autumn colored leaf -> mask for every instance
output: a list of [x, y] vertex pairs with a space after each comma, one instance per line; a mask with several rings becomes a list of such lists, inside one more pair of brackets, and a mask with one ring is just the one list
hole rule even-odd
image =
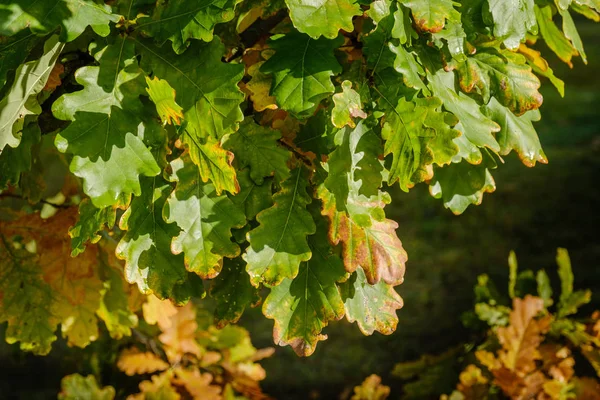
[[130, 348], [122, 351], [117, 362], [117, 367], [122, 371], [129, 376], [153, 373], [159, 371], [163, 371], [169, 368], [169, 364], [153, 353], [147, 352], [141, 352], [135, 348]]
[[402, 0], [401, 3], [410, 9], [416, 25], [421, 31], [435, 33], [441, 31], [445, 24], [447, 19], [457, 19], [459, 14], [453, 7], [452, 0]]
[[155, 76], [152, 80], [146, 77], [146, 82], [148, 86], [147, 91], [151, 100], [155, 103], [157, 111], [164, 125], [165, 124], [171, 124], [180, 125], [183, 117], [182, 108], [177, 104], [175, 99], [176, 95], [175, 90], [171, 87], [167, 81], [159, 79]]
[[332, 124], [338, 128], [341, 128], [347, 125], [352, 128], [356, 126], [356, 125], [352, 118], [367, 118], [366, 114], [362, 109], [362, 105], [360, 96], [356, 91], [352, 89], [352, 84], [349, 80], [342, 82], [342, 93], [338, 93], [332, 96], [335, 105], [332, 111]]
[[354, 388], [354, 395], [349, 399], [354, 400], [383, 400], [387, 399], [390, 393], [390, 387], [386, 386], [381, 383], [381, 378], [377, 375], [373, 374], [368, 377], [363, 381], [361, 385]]

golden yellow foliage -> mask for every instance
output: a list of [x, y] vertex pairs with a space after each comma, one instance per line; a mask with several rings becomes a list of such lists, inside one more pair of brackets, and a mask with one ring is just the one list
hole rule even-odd
[[130, 348], [122, 351], [117, 362], [117, 367], [122, 371], [129, 376], [134, 376], [132, 375], [151, 373], [159, 371], [163, 371], [169, 368], [169, 364], [153, 353], [149, 352], [141, 352], [135, 348]]
[[390, 393], [390, 388], [387, 386], [381, 384], [381, 379], [378, 375], [372, 374], [363, 381], [361, 385], [354, 388], [354, 393], [350, 400], [383, 400], [387, 399]]

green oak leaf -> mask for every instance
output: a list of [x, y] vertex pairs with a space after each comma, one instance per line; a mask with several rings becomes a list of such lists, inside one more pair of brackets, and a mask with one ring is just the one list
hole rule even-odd
[[42, 110], [35, 97], [43, 89], [64, 45], [58, 41], [58, 36], [54, 35], [45, 42], [43, 54], [38, 58], [21, 65], [16, 69], [14, 82], [4, 98], [0, 102], [0, 153], [7, 145], [14, 148], [20, 144], [20, 130], [23, 124], [23, 118], [27, 115], [40, 114]]
[[188, 271], [196, 273], [203, 278], [209, 279], [215, 277], [220, 271], [223, 257], [235, 258], [240, 254], [239, 246], [231, 240], [231, 229], [240, 228], [245, 225], [246, 219], [243, 211], [239, 208], [225, 195], [218, 196], [213, 185], [202, 183], [199, 168], [190, 160], [189, 155], [185, 154], [170, 163], [172, 172], [169, 180], [178, 183], [166, 202], [163, 211], [163, 217], [167, 223], [175, 223], [182, 231], [172, 239], [171, 249], [174, 254], [184, 253], [184, 261]]
[[30, 172], [31, 170], [33, 158], [33, 146], [40, 142], [41, 134], [37, 121], [28, 121], [27, 118], [24, 122], [24, 126], [20, 144], [15, 148], [7, 147], [0, 152], [0, 192], [6, 189], [9, 185], [16, 186], [19, 184], [22, 174]]
[[361, 41], [363, 44], [363, 52], [365, 56], [367, 68], [372, 71], [372, 75], [376, 75], [381, 71], [387, 68], [391, 68], [394, 64], [395, 56], [390, 49], [389, 44], [393, 38], [392, 34], [393, 22], [392, 18], [389, 16], [382, 20], [372, 32], [367, 32], [361, 37]]
[[459, 20], [460, 18], [459, 14], [453, 7], [453, 2], [450, 0], [399, 0], [402, 4], [410, 9], [415, 23], [418, 29], [424, 32], [436, 33], [443, 29], [447, 20]]
[[463, 93], [454, 91], [454, 72], [445, 72], [440, 70], [433, 74], [428, 74], [429, 81], [434, 94], [442, 100], [445, 108], [456, 116], [464, 129], [463, 133], [469, 141], [479, 147], [487, 147], [496, 152], [499, 151], [500, 147], [493, 134], [499, 131], [500, 127], [493, 121], [485, 116], [481, 111], [477, 102]]
[[303, 117], [311, 115], [322, 100], [336, 90], [331, 81], [331, 76], [341, 73], [342, 69], [334, 54], [334, 49], [338, 48], [343, 42], [341, 35], [332, 40], [321, 38], [316, 40], [306, 35], [296, 32], [291, 32], [287, 34], [274, 37], [269, 41], [269, 46], [276, 52], [261, 66], [261, 72], [274, 75], [270, 94], [276, 98], [279, 107], [299, 117]]
[[83, 90], [65, 94], [55, 101], [52, 106], [53, 115], [58, 119], [67, 120], [74, 120], [76, 112], [104, 113], [111, 114], [111, 107], [118, 107], [136, 113], [140, 113], [142, 105], [138, 98], [141, 94], [146, 94], [143, 73], [138, 64], [133, 43], [123, 38], [119, 38], [115, 43], [106, 46], [96, 52], [94, 56], [99, 65], [79, 68], [75, 74], [75, 79], [78, 84], [84, 87]]
[[302, 124], [293, 143], [304, 151], [311, 152], [318, 156], [327, 155], [334, 146], [334, 137], [338, 129], [331, 124], [331, 118], [326, 109], [320, 109], [316, 114], [308, 119], [305, 124]]
[[475, 54], [467, 58], [465, 62], [458, 64], [457, 70], [459, 75], [459, 82], [463, 91], [468, 93], [475, 92], [481, 94], [485, 103], [489, 102], [490, 96], [494, 96], [502, 104], [518, 115], [540, 107], [544, 99], [538, 90], [541, 84], [538, 78], [532, 73], [531, 68], [526, 63], [526, 59], [522, 55], [504, 50], [499, 51], [494, 49], [481, 49]]
[[316, 40], [321, 36], [331, 39], [337, 38], [340, 29], [350, 32], [353, 31], [353, 27], [352, 20], [354, 16], [361, 15], [362, 13], [358, 0], [321, 0], [317, 1], [305, 0], [285, 0], [290, 12], [290, 17], [296, 29], [303, 33], [307, 34]]
[[370, 5], [370, 9], [365, 13], [377, 24], [383, 19], [389, 15], [390, 15], [391, 0], [374, 0]]
[[505, 155], [514, 150], [518, 153], [519, 157], [526, 166], [533, 167], [536, 162], [547, 163], [548, 161], [543, 151], [537, 134], [533, 126], [532, 122], [539, 121], [541, 117], [538, 110], [532, 110], [520, 116], [515, 115], [507, 108], [502, 105], [493, 97], [485, 108], [486, 115], [500, 125], [501, 129], [498, 133], [496, 137], [501, 147], [500, 154]]
[[96, 243], [102, 238], [98, 233], [106, 226], [109, 230], [114, 226], [116, 218], [116, 209], [113, 207], [97, 208], [91, 203], [89, 199], [84, 199], [79, 205], [79, 218], [75, 225], [69, 229], [69, 235], [71, 238], [71, 248], [72, 246], [71, 256], [74, 257], [84, 252], [87, 242]]
[[265, 177], [274, 176], [279, 181], [283, 181], [289, 174], [289, 169], [287, 163], [291, 155], [290, 151], [280, 145], [281, 133], [277, 130], [272, 129], [256, 124], [252, 118], [248, 118], [240, 124], [240, 127], [237, 132], [226, 137], [223, 146], [224, 148], [233, 152], [235, 156], [234, 159], [239, 170], [249, 166], [250, 172], [250, 177], [260, 186], [263, 182]]
[[[481, 150], [466, 138], [465, 134], [461, 134], [461, 135], [453, 139], [453, 143], [458, 147], [458, 151], [451, 161], [457, 163], [462, 159], [464, 159], [468, 162], [472, 164], [480, 164], [482, 160], [483, 156]], [[464, 132], [464, 127], [463, 129], [462, 124], [458, 123], [455, 127], [458, 132]]]
[[429, 104], [419, 99], [415, 99], [419, 104], [401, 98], [396, 107], [385, 116], [382, 132], [382, 136], [385, 141], [384, 156], [392, 155], [388, 181], [390, 185], [398, 181], [401, 189], [406, 192], [415, 184], [430, 178], [430, 172], [427, 167], [433, 160], [433, 155], [431, 151], [426, 145], [428, 140], [435, 136], [435, 131], [425, 126], [424, 123], [428, 113], [428, 107], [437, 108], [441, 105], [440, 99], [430, 98]]
[[308, 238], [309, 246], [313, 255], [311, 259], [301, 263], [298, 274], [294, 279], [286, 278], [277, 286], [272, 288], [263, 305], [263, 313], [266, 317], [274, 320], [273, 338], [278, 345], [290, 345], [299, 356], [309, 356], [315, 351], [318, 341], [324, 340], [328, 337], [320, 332], [331, 322], [340, 319], [344, 316], [344, 304], [338, 288], [336, 282], [343, 280], [346, 274], [341, 259], [334, 252], [327, 238], [327, 223], [322, 217], [318, 217], [318, 223], [316, 233]]
[[559, 10], [562, 20], [562, 26], [563, 32], [566, 38], [571, 41], [572, 45], [577, 51], [581, 57], [583, 62], [587, 65], [587, 57], [580, 37], [572, 17], [568, 10]]
[[64, 377], [61, 381], [61, 391], [58, 395], [59, 400], [93, 399], [96, 400], [113, 400], [115, 397], [115, 390], [112, 386], [100, 387], [97, 382], [95, 377], [91, 375], [84, 377], [78, 374], [72, 374]]
[[535, 5], [535, 14], [539, 28], [539, 32], [547, 45], [561, 60], [570, 65], [572, 57], [577, 55], [578, 51], [566, 37], [564, 33], [557, 27], [553, 20], [552, 7], [549, 5], [542, 7]]
[[142, 55], [141, 66], [147, 72], [167, 81], [177, 94], [177, 102], [183, 109], [184, 119], [187, 123], [185, 129], [189, 136], [184, 137], [183, 141], [190, 146], [191, 155], [195, 163], [199, 163], [194, 153], [193, 147], [206, 141], [210, 137], [218, 141], [226, 134], [235, 131], [239, 122], [244, 119], [240, 106], [245, 97], [237, 85], [244, 75], [244, 65], [225, 63], [221, 61], [225, 49], [218, 38], [214, 38], [210, 43], [193, 42], [185, 53], [178, 55], [166, 46], [158, 47], [147, 41], [136, 40], [137, 46]]
[[140, 194], [134, 198], [129, 207], [121, 217], [119, 224], [120, 229], [126, 232], [117, 245], [116, 252], [117, 257], [126, 261], [124, 273], [127, 282], [137, 285], [141, 292], [147, 294], [153, 293], [161, 299], [175, 297], [176, 287], [183, 284], [188, 276], [185, 266], [183, 255], [174, 255], [171, 251], [171, 244], [172, 238], [177, 236], [180, 231], [176, 224], [169, 224], [163, 220], [162, 211], [172, 188], [159, 177], [141, 179], [142, 189]]
[[281, 190], [273, 196], [274, 205], [258, 214], [257, 219], [260, 225], [247, 234], [247, 238], [250, 244], [243, 256], [247, 264], [247, 270], [250, 275], [252, 284], [257, 287], [261, 282], [270, 286], [275, 286], [279, 284], [286, 278], [294, 278], [298, 273], [300, 263], [309, 260], [312, 254], [307, 242], [307, 236], [315, 233], [315, 223], [306, 208], [312, 201], [306, 190], [308, 183], [308, 172], [301, 166], [290, 172], [290, 177], [281, 183]]
[[517, 49], [529, 30], [535, 27], [536, 23], [536, 17], [534, 11], [534, 0], [488, 0], [489, 5], [489, 9], [492, 15], [494, 23], [494, 33], [498, 38], [502, 38], [505, 46], [510, 49]]
[[131, 336], [132, 328], [136, 327], [138, 323], [138, 318], [136, 314], [129, 309], [129, 298], [128, 294], [125, 290], [126, 283], [123, 279], [122, 274], [118, 271], [103, 263], [103, 273], [105, 277], [104, 286], [101, 292], [101, 298], [100, 305], [97, 311], [98, 317], [103, 320], [110, 335], [114, 339], [118, 340], [126, 336]]
[[367, 114], [362, 109], [361, 99], [359, 93], [352, 89], [352, 82], [346, 80], [342, 82], [342, 93], [333, 94], [334, 107], [331, 116], [331, 120], [334, 126], [338, 128], [342, 128], [347, 125], [353, 129], [356, 125], [352, 118], [367, 118]]
[[348, 280], [340, 285], [340, 290], [344, 303], [346, 315], [349, 322], [356, 322], [364, 335], [371, 335], [375, 331], [388, 335], [394, 332], [398, 323], [398, 318], [395, 312], [403, 306], [402, 298], [398, 294], [392, 286], [382, 281], [373, 285], [369, 284], [362, 269], [358, 269]]
[[118, 108], [113, 106], [110, 114], [79, 112], [75, 115], [75, 121], [56, 136], [55, 144], [59, 151], [74, 154], [70, 166], [71, 172], [84, 180], [83, 190], [91, 199], [94, 206], [101, 208], [121, 203], [125, 199], [132, 194], [139, 196], [141, 192], [139, 175], [154, 176], [160, 173], [160, 169], [150, 151], [137, 135], [145, 130], [145, 124], [132, 119], [130, 115]]
[[187, 0], [171, 0], [157, 5], [151, 17], [139, 19], [137, 29], [152, 37], [161, 45], [170, 39], [174, 51], [179, 55], [187, 49], [190, 39], [197, 39], [209, 42], [213, 40], [213, 30], [216, 24], [231, 21], [235, 15], [235, 8], [242, 0], [199, 0], [191, 2]]
[[61, 26], [60, 38], [61, 42], [69, 42], [81, 35], [87, 26], [91, 26], [95, 33], [103, 37], [107, 36], [110, 32], [109, 23], [118, 21], [120, 16], [111, 14], [111, 8], [107, 5], [89, 0], [67, 0], [45, 1], [15, 0], [9, 0], [0, 4], [0, 35], [11, 36], [24, 29], [30, 28], [32, 32], [43, 35], [54, 31], [57, 27]]
[[8, 72], [15, 70], [25, 61], [31, 50], [39, 41], [40, 37], [32, 33], [28, 30], [24, 30], [13, 36], [0, 38], [0, 89], [4, 86], [6, 82]]
[[253, 220], [258, 213], [269, 207], [273, 204], [272, 197], [272, 188], [273, 180], [270, 178], [264, 179], [261, 185], [257, 185], [250, 177], [250, 173], [249, 169], [242, 169], [237, 175], [240, 186], [240, 192], [234, 196], [229, 195], [231, 199], [240, 209], [244, 210], [247, 220]]
[[433, 197], [442, 199], [445, 207], [450, 209], [456, 215], [463, 213], [470, 204], [480, 205], [482, 201], [484, 192], [492, 193], [496, 188], [495, 182], [489, 170], [495, 166], [488, 157], [484, 157], [483, 162], [477, 165], [473, 165], [464, 161], [451, 164], [442, 168], [436, 169], [430, 185], [430, 192]]
[[377, 197], [381, 184], [383, 167], [379, 159], [382, 149], [381, 139], [374, 130], [374, 122], [370, 120], [360, 121], [355, 129], [345, 128], [338, 131], [335, 138], [336, 149], [330, 154], [326, 163], [328, 174], [324, 182], [325, 187], [335, 196], [338, 211], [347, 211], [352, 218], [363, 220], [362, 214], [368, 214], [361, 203], [369, 203], [371, 197]]
[[389, 48], [396, 56], [394, 63], [394, 69], [401, 74], [405, 85], [415, 89], [422, 90], [425, 95], [429, 96], [430, 92], [425, 83], [422, 81], [421, 76], [426, 75], [424, 70], [415, 57], [415, 54], [406, 50], [402, 45], [395, 46], [390, 42]]
[[239, 257], [235, 259], [225, 259], [221, 273], [212, 281], [210, 289], [210, 296], [215, 300], [216, 304], [214, 312], [214, 324], [220, 329], [229, 324], [235, 324], [241, 317], [247, 306], [254, 306], [259, 303], [261, 299], [257, 288], [253, 287], [250, 282], [250, 277], [246, 271], [245, 264]]
[[382, 136], [385, 140], [384, 155], [392, 155], [392, 161], [389, 171], [388, 184], [398, 181], [402, 190], [407, 191], [415, 184], [431, 178], [431, 164], [435, 162], [439, 165], [449, 163], [458, 151], [457, 146], [451, 141], [460, 135], [456, 130], [451, 128], [457, 121], [452, 118], [450, 114], [440, 111], [442, 103], [438, 98], [431, 97], [427, 98], [416, 98], [412, 103], [401, 97], [396, 108], [389, 111], [384, 120]]
[[561, 283], [561, 293], [557, 307], [557, 314], [558, 318], [565, 317], [577, 313], [578, 308], [590, 302], [592, 297], [592, 294], [590, 290], [583, 290], [573, 291], [573, 284], [574, 278], [570, 258], [566, 249], [560, 248], [557, 251], [556, 261], [558, 266], [558, 273]]
[[447, 23], [441, 31], [433, 34], [433, 37], [438, 40], [444, 39], [447, 42], [448, 50], [453, 58], [461, 60], [464, 59], [465, 49], [465, 40], [467, 36], [463, 27], [460, 21], [454, 21], [452, 20], [447, 22]]

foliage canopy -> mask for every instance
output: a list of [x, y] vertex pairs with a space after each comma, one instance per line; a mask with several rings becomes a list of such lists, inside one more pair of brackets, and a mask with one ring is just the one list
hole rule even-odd
[[[180, 305], [207, 295], [215, 302], [214, 324], [219, 328], [237, 322], [246, 308], [262, 302], [264, 316], [274, 320], [274, 341], [291, 347], [300, 355], [312, 355], [326, 325], [345, 316], [365, 334], [394, 332], [403, 302], [394, 287], [403, 282], [407, 255], [396, 232], [399, 224], [386, 218], [384, 207], [392, 201], [384, 186], [397, 183], [404, 192], [423, 182], [456, 215], [496, 188], [491, 172], [513, 149], [527, 167], [548, 162], [532, 123], [540, 119], [540, 79], [547, 79], [562, 95], [564, 86], [537, 49], [540, 41], [570, 66], [574, 56], [587, 57], [571, 16], [576, 13], [598, 21], [600, 4], [589, 0], [459, 0], [336, 0], [312, 1], [219, 0], [215, 1], [83, 0], [8, 0], [0, 4], [0, 224], [0, 321], [7, 322], [6, 340], [38, 354], [48, 354], [59, 328], [70, 345], [83, 347], [98, 338], [100, 319], [114, 339], [129, 335], [139, 320], [138, 292]], [[156, 378], [181, 380], [194, 369]], [[80, 377], [67, 384], [96, 384]]]

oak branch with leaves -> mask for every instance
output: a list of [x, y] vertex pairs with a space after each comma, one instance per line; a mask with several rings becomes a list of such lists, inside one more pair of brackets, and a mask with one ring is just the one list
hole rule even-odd
[[214, 323], [218, 328], [237, 322], [246, 308], [262, 303], [263, 314], [274, 321], [274, 341], [280, 345], [291, 345], [298, 355], [312, 355], [328, 324], [345, 316], [365, 334], [394, 332], [403, 302], [394, 287], [403, 282], [407, 255], [397, 235], [398, 223], [386, 218], [385, 207], [393, 200], [383, 186], [397, 183], [404, 192], [422, 182], [457, 215], [496, 188], [491, 172], [513, 149], [527, 167], [547, 161], [532, 123], [540, 119], [540, 78], [554, 85], [562, 95], [565, 87], [536, 48], [540, 40], [568, 65], [576, 55], [587, 59], [573, 20], [575, 13], [599, 21], [600, 4], [594, 0], [277, 0], [39, 0], [4, 0], [0, 7], [0, 322], [7, 322], [6, 340], [41, 355], [49, 352], [59, 329], [70, 345], [84, 347], [98, 337], [100, 320], [114, 339], [131, 334], [141, 316], [139, 292], [181, 305], [207, 295], [215, 301]]

